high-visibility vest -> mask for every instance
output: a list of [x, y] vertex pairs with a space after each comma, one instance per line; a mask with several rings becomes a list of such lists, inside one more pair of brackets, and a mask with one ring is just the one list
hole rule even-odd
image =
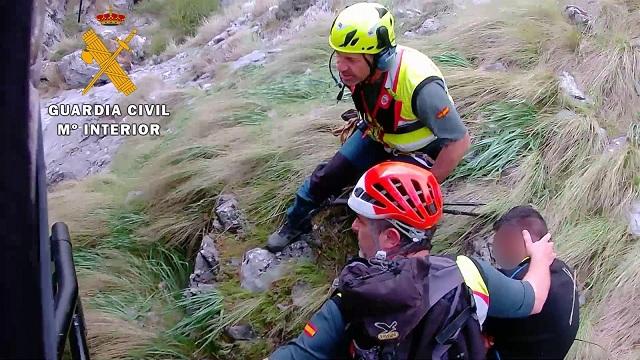
[[[389, 71], [385, 72], [384, 76], [374, 108], [370, 109], [367, 104], [360, 84], [356, 85], [352, 92], [352, 98], [357, 109], [364, 116], [369, 128], [368, 132], [369, 136], [391, 148], [404, 152], [412, 152], [420, 149], [435, 141], [437, 136], [415, 116], [413, 108], [413, 94], [418, 90], [433, 80], [444, 80], [442, 73], [432, 60], [424, 54], [412, 48], [404, 46], [396, 46], [397, 53]], [[445, 83], [445, 90], [452, 104], [453, 100], [449, 94]]]

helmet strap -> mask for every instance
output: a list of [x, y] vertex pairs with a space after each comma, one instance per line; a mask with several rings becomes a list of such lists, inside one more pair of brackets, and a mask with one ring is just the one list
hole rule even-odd
[[332, 70], [332, 66], [331, 65], [334, 54], [335, 55], [336, 51], [334, 50], [330, 56], [328, 66], [330, 74], [334, 81], [336, 85], [337, 86], [341, 88], [336, 98], [336, 102], [340, 102], [343, 98], [346, 85], [341, 82], [334, 74]]
[[370, 62], [368, 58], [367, 59], [366, 54], [362, 54], [363, 58], [367, 64], [370, 70], [369, 74], [365, 80], [363, 81], [366, 81], [372, 78], [377, 68], [378, 67], [374, 66], [374, 63]]

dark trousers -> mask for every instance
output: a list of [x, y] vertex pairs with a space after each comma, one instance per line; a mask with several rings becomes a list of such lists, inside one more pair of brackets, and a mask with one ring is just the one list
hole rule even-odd
[[337, 153], [327, 163], [323, 163], [316, 167], [311, 176], [306, 179], [298, 190], [294, 201], [287, 211], [287, 220], [289, 225], [294, 228], [306, 231], [310, 230], [310, 220], [309, 213], [321, 206], [324, 201], [333, 195], [338, 195], [346, 186], [353, 186], [364, 172], [373, 166], [387, 160], [403, 161], [429, 169], [432, 165], [430, 161], [407, 154], [401, 154], [395, 155], [386, 151], [383, 145], [367, 136], [363, 137], [361, 130], [356, 130], [352, 136], [345, 142]]

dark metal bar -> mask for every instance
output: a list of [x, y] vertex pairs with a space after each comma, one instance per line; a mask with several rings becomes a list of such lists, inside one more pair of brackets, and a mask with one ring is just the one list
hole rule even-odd
[[[53, 322], [50, 262], [48, 255], [49, 244], [46, 218], [42, 218], [42, 208], [38, 202], [47, 196], [39, 190], [40, 179], [36, 173], [37, 164], [41, 148], [36, 131], [39, 125], [38, 116], [40, 109], [30, 107], [31, 95], [37, 96], [37, 90], [30, 87], [30, 66], [36, 56], [37, 46], [31, 47], [32, 39], [37, 44], [40, 38], [36, 34], [38, 16], [33, 16], [43, 2], [24, 1], [0, 1], [0, 11], [5, 19], [0, 24], [0, 39], [5, 49], [10, 49], [10, 55], [0, 58], [0, 132], [6, 135], [0, 143], [0, 168], [2, 172], [0, 179], [0, 230], [3, 234], [0, 238], [0, 309], [0, 359], [41, 359], [54, 360], [56, 346], [48, 340], [53, 336]], [[41, 238], [43, 224], [45, 236]]]
[[58, 339], [57, 343], [58, 357], [62, 356], [76, 306], [76, 301], [78, 297], [78, 287], [72, 253], [72, 248], [68, 228], [63, 222], [56, 222], [52, 227], [51, 242], [56, 275], [57, 290], [54, 299], [55, 313], [55, 326]]
[[69, 339], [69, 343], [72, 356], [72, 359], [77, 360], [90, 360], [86, 337], [86, 329], [82, 306], [80, 297], [78, 295], [75, 311], [72, 320], [71, 329]]
[[483, 203], [467, 202], [452, 203], [449, 203], [445, 202], [444, 205], [445, 206], [472, 206], [470, 207], [477, 206], [483, 206], [487, 204]]
[[80, 19], [82, 11], [82, 0], [80, 0], [79, 4], [78, 17], [78, 23], [80, 23]]
[[461, 215], [477, 217], [481, 216], [481, 214], [473, 212], [469, 212], [456, 210], [450, 209], [443, 209], [443, 213], [445, 213], [455, 215]]

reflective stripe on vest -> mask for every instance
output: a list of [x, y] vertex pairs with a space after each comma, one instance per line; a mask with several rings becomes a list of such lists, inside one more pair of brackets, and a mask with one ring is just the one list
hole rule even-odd
[[480, 272], [472, 260], [465, 256], [457, 256], [456, 262], [466, 284], [472, 291], [476, 305], [476, 310], [481, 327], [487, 316], [490, 301], [488, 289]]
[[[412, 106], [412, 99], [415, 88], [424, 80], [430, 77], [436, 77], [444, 81], [444, 77], [439, 69], [428, 56], [412, 48], [398, 45], [397, 49], [398, 55], [389, 72], [384, 85], [395, 101], [394, 120], [397, 129], [393, 132], [385, 132], [382, 139], [385, 144], [402, 152], [411, 152], [421, 149], [437, 139], [430, 129], [424, 126], [415, 115]], [[445, 89], [452, 104], [453, 100], [449, 94], [445, 82]]]

